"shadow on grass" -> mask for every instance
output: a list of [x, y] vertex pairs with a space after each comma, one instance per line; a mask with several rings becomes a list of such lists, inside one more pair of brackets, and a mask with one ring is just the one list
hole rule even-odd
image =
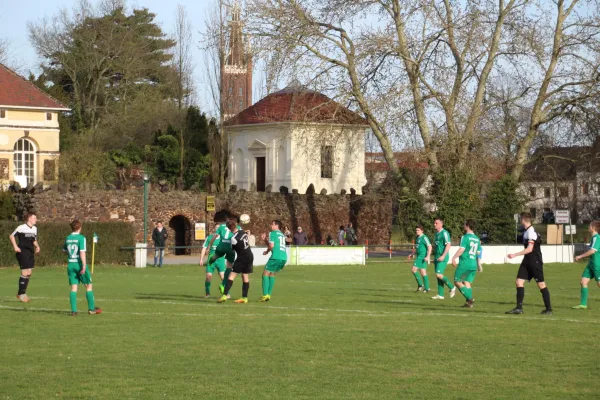
[[140, 293], [133, 297], [137, 300], [146, 300], [169, 301], [176, 301], [197, 302], [201, 302], [212, 301], [218, 297], [205, 298], [204, 296], [199, 296], [179, 294], [152, 294]]
[[16, 308], [0, 308], [0, 312], [7, 312], [12, 311], [10, 312], [32, 313], [38, 313], [49, 314], [60, 315], [69, 316], [70, 313], [67, 311], [54, 310], [38, 309]]
[[411, 309], [418, 308], [423, 311], [448, 312], [463, 311], [469, 313], [494, 314], [497, 314], [497, 311], [481, 309], [477, 307], [477, 301], [475, 307], [471, 309], [464, 307], [459, 303], [445, 306], [438, 307], [414, 302], [403, 301], [402, 299], [397, 299], [394, 301], [385, 301], [369, 300], [365, 301], [366, 303], [379, 304], [383, 304], [392, 305], [403, 308], [409, 308]]

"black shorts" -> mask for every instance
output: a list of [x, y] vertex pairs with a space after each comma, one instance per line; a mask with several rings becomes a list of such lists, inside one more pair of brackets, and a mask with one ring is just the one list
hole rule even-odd
[[526, 262], [528, 263], [523, 262], [520, 266], [519, 271], [518, 269], [517, 279], [523, 279], [521, 280], [531, 281], [532, 278], [537, 282], [544, 282], [543, 263], [537, 262]]
[[25, 250], [23, 250], [19, 253], [16, 253], [16, 257], [20, 267], [20, 269], [33, 269], [34, 267], [34, 256], [33, 252]]
[[233, 264], [232, 269], [233, 272], [237, 274], [249, 274], [253, 273], [253, 256], [251, 257], [238, 257]]

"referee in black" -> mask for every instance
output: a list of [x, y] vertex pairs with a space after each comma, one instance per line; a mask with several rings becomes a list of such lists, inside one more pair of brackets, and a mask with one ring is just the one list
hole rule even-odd
[[242, 298], [235, 300], [235, 303], [243, 304], [248, 303], [249, 279], [249, 274], [253, 273], [253, 261], [254, 257], [249, 244], [249, 239], [247, 233], [243, 230], [238, 230], [237, 222], [229, 221], [226, 226], [234, 235], [231, 240], [232, 247], [236, 254], [236, 258], [233, 264], [231, 272], [226, 283], [223, 295], [218, 301], [220, 303], [226, 302], [230, 290], [237, 275], [242, 274], [243, 281], [242, 290]]
[[37, 216], [33, 213], [29, 213], [25, 215], [25, 223], [18, 226], [15, 231], [8, 237], [14, 249], [21, 272], [19, 279], [17, 297], [22, 302], [29, 302], [29, 298], [26, 294], [27, 289], [34, 266], [34, 254], [40, 253], [40, 247], [37, 241], [37, 226], [36, 228]]
[[521, 213], [521, 224], [525, 231], [523, 237], [524, 250], [513, 254], [508, 254], [508, 258], [512, 259], [519, 256], [524, 256], [517, 274], [516, 283], [517, 295], [516, 293], [517, 302], [516, 307], [512, 310], [505, 313], [507, 314], [523, 314], [524, 286], [525, 281], [535, 280], [541, 292], [545, 307], [541, 314], [546, 315], [552, 315], [552, 310], [549, 291], [544, 281], [543, 262], [541, 250], [541, 237], [536, 233], [532, 224], [532, 215], [529, 213]]

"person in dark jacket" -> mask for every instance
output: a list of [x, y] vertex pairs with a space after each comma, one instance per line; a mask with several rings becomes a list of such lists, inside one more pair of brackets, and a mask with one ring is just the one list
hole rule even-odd
[[308, 245], [308, 239], [306, 233], [303, 231], [302, 227], [298, 227], [296, 233], [294, 233], [293, 239], [293, 243], [298, 246], [307, 245]]
[[162, 268], [164, 254], [164, 250], [166, 243], [166, 239], [168, 238], [168, 234], [166, 230], [163, 226], [162, 221], [158, 221], [154, 230], [152, 234], [152, 239], [154, 243], [155, 250], [154, 261], [154, 267], [156, 267], [158, 261], [158, 266]]

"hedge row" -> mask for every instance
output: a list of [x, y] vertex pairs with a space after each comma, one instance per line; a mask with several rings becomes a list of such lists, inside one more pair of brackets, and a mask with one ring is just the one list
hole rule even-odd
[[[82, 233], [87, 237], [88, 251], [88, 263], [91, 264], [92, 244], [94, 231], [100, 239], [95, 250], [95, 264], [134, 264], [134, 251], [120, 251], [121, 246], [134, 246], [134, 240], [135, 234], [133, 225], [125, 222], [111, 222], [109, 223], [84, 223]], [[42, 251], [36, 257], [36, 266], [55, 265], [66, 265], [67, 261], [66, 255], [62, 251], [65, 239], [72, 231], [67, 223], [48, 222], [50, 223], [38, 223], [38, 241]], [[4, 267], [17, 265], [14, 251], [8, 237], [19, 224], [14, 222], [2, 221], [0, 225], [0, 266]]]

